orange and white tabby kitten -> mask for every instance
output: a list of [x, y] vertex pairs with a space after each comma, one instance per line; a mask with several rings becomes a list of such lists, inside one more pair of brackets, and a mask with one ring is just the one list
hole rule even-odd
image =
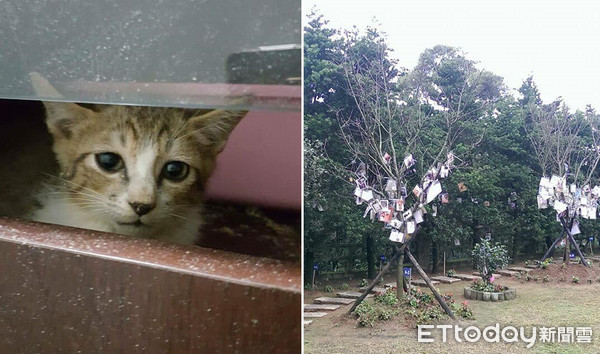
[[[187, 244], [193, 244], [199, 234], [201, 201], [204, 188], [214, 169], [216, 157], [224, 147], [230, 133], [247, 112], [228, 110], [200, 110], [193, 113], [185, 109], [105, 105], [93, 110], [74, 103], [45, 101], [47, 127], [53, 138], [53, 149], [57, 159], [60, 173], [58, 177], [49, 177], [38, 201], [41, 207], [33, 212], [32, 219], [38, 221]], [[45, 97], [60, 97], [59, 93], [39, 74], [32, 73], [31, 78], [38, 95]]]

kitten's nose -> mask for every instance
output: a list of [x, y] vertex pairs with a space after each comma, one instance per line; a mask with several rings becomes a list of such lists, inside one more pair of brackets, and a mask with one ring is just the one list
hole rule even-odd
[[136, 213], [140, 216], [142, 216], [149, 213], [155, 206], [154, 204], [149, 204], [133, 202], [129, 202], [130, 205]]

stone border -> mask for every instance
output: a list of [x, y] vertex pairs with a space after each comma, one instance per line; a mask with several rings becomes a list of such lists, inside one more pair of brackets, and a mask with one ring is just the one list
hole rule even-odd
[[502, 292], [487, 292], [475, 290], [469, 287], [464, 287], [464, 296], [468, 299], [472, 300], [489, 301], [495, 302], [516, 299], [516, 289], [512, 288]]

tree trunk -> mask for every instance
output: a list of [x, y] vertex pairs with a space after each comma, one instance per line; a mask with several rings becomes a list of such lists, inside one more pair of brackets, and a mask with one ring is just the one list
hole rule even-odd
[[[397, 264], [396, 278], [397, 290], [396, 295], [399, 300], [403, 298], [404, 296], [404, 277], [403, 273], [404, 255], [404, 251], [401, 252], [403, 253], [399, 256]], [[396, 252], [399, 252], [399, 248], [397, 246], [396, 248]]]
[[368, 235], [366, 238], [367, 266], [367, 278], [372, 280], [375, 276], [375, 266], [373, 250], [373, 246], [374, 240], [372, 236]]
[[432, 273], [436, 273], [438, 270], [439, 263], [438, 250], [438, 243], [436, 242], [432, 242]]
[[308, 251], [304, 253], [304, 283], [307, 284], [311, 284], [312, 282], [313, 266], [314, 259], [314, 255], [312, 252]]

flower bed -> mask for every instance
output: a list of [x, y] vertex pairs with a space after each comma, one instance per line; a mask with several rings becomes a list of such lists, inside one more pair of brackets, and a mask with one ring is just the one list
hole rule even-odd
[[516, 298], [516, 289], [509, 288], [505, 290], [498, 292], [492, 292], [476, 290], [469, 287], [464, 287], [464, 294], [465, 298], [473, 300], [487, 301], [491, 301], [493, 302], [511, 300]]

